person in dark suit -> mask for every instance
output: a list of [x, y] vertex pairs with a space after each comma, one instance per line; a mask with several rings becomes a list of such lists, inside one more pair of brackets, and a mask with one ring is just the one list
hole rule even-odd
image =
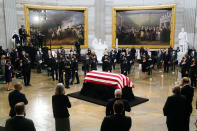
[[52, 66], [51, 64], [51, 69], [52, 75], [51, 73], [53, 81], [55, 80], [55, 76], [56, 76], [56, 80], [58, 80], [58, 61], [57, 54], [54, 54], [54, 57], [52, 57], [52, 64], [51, 62]]
[[21, 28], [19, 29], [20, 43], [22, 47], [24, 43], [25, 45], [26, 43], [27, 34], [26, 31], [23, 24], [22, 26], [21, 24]]
[[24, 78], [24, 82], [25, 86], [30, 86], [31, 71], [31, 62], [29, 56], [29, 54], [28, 53], [24, 53], [22, 59], [22, 66]]
[[40, 51], [37, 51], [36, 57], [35, 60], [36, 58], [37, 68], [37, 73], [41, 73], [42, 61], [43, 61], [42, 57], [42, 53], [41, 55]]
[[5, 70], [5, 78], [7, 85], [7, 91], [10, 91], [10, 88], [12, 80], [12, 68], [10, 60], [8, 60], [6, 61]]
[[125, 111], [130, 112], [131, 110], [129, 103], [127, 100], [121, 98], [122, 96], [122, 91], [120, 89], [116, 89], [114, 93], [115, 97], [115, 98], [110, 99], [106, 107], [106, 116], [113, 115], [114, 113], [113, 107], [114, 103], [116, 100], [120, 100], [123, 101], [124, 105], [124, 111], [122, 112], [124, 116], [125, 115]]
[[181, 71], [182, 77], [188, 77], [189, 71], [190, 62], [189, 61], [188, 55], [185, 55], [182, 60], [180, 64], [181, 68]]
[[186, 108], [185, 109], [186, 102], [186, 98], [182, 95], [181, 95], [180, 91], [180, 87], [178, 86], [174, 88], [173, 89], [173, 93], [174, 95], [168, 97], [166, 102], [163, 108], [164, 117], [165, 116], [167, 117], [166, 122], [168, 129], [168, 131], [185, 131], [183, 130], [185, 125], [187, 125], [184, 122], [184, 115]]
[[191, 81], [191, 85], [192, 87], [196, 87], [196, 83], [197, 73], [197, 64], [196, 66], [197, 63], [195, 58], [192, 58], [192, 62], [190, 66], [189, 72], [189, 76]]
[[185, 129], [184, 131], [189, 131], [190, 116], [192, 112], [192, 102], [194, 94], [194, 88], [189, 85], [190, 81], [188, 77], [184, 77], [181, 82], [182, 86], [183, 86], [181, 90], [181, 94], [185, 96], [186, 98], [186, 110], [184, 114], [185, 114], [185, 119], [184, 119], [186, 124]]
[[29, 119], [25, 118], [25, 106], [23, 102], [18, 103], [16, 104], [14, 110], [15, 108], [16, 116], [7, 120], [6, 123], [5, 128], [6, 126], [6, 131], [36, 131], [33, 121]]
[[169, 69], [170, 61], [170, 52], [169, 54], [168, 49], [166, 49], [166, 51], [163, 56], [164, 66], [164, 72], [168, 73]]
[[56, 88], [55, 95], [52, 96], [52, 100], [53, 114], [55, 119], [55, 123], [56, 131], [70, 131], [70, 125], [69, 116], [70, 116], [67, 108], [71, 108], [71, 104], [69, 100], [67, 95], [65, 95], [64, 85], [62, 83], [58, 83]]
[[117, 100], [114, 102], [113, 109], [115, 113], [114, 115], [106, 116], [103, 121], [101, 127], [101, 131], [129, 131], [131, 127], [132, 123], [131, 117], [130, 117], [123, 115], [124, 109], [124, 105], [122, 101], [121, 100]]
[[28, 104], [28, 100], [26, 98], [25, 94], [24, 94], [19, 91], [23, 88], [22, 87], [21, 83], [16, 83], [14, 86], [15, 90], [14, 90], [11, 92], [10, 92], [8, 96], [10, 108], [11, 108], [10, 111], [9, 116], [14, 117], [16, 114], [14, 110], [15, 105], [20, 102], [24, 102], [25, 106], [26, 105]]

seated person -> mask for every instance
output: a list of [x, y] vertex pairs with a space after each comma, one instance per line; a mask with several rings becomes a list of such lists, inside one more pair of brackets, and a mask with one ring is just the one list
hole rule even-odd
[[120, 100], [123, 101], [124, 105], [124, 108], [123, 115], [125, 115], [125, 111], [130, 112], [131, 110], [129, 103], [127, 100], [121, 98], [122, 96], [122, 90], [120, 89], [116, 89], [114, 93], [115, 97], [115, 98], [110, 99], [106, 107], [106, 116], [111, 115], [115, 114], [114, 113], [113, 107], [114, 103], [116, 100]]
[[120, 100], [116, 100], [114, 103], [113, 107], [115, 115], [114, 113], [114, 115], [106, 116], [103, 121], [101, 127], [101, 131], [129, 131], [131, 127], [132, 124], [131, 117], [126, 117], [128, 116], [123, 115], [124, 109], [124, 105], [122, 101]]
[[25, 106], [23, 102], [19, 102], [21, 103], [17, 103], [15, 106], [15, 108], [16, 116], [11, 118], [6, 121], [6, 126], [5, 124], [6, 130], [7, 131], [36, 131], [33, 121], [29, 119], [25, 118]]

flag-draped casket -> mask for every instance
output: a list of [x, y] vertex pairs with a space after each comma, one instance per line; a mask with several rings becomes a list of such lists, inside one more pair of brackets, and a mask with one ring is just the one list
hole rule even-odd
[[106, 72], [96, 71], [92, 71], [87, 73], [84, 79], [84, 82], [83, 87], [81, 91], [81, 94], [87, 96], [92, 97], [97, 99], [106, 100], [114, 97], [114, 93], [115, 89], [122, 89], [123, 94], [123, 98], [130, 100], [134, 99], [134, 94], [133, 96], [132, 88], [134, 88], [134, 84], [132, 83], [128, 77], [122, 74]]

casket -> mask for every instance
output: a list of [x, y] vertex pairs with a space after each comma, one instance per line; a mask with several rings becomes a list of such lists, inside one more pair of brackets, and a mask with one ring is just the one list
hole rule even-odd
[[134, 89], [134, 84], [132, 83], [128, 77], [122, 74], [106, 72], [96, 71], [90, 71], [92, 72], [88, 72], [85, 77], [84, 80], [83, 86], [80, 92], [82, 95], [98, 99], [103, 100], [105, 101], [109, 99], [114, 98], [114, 93], [115, 89], [122, 89], [123, 96], [122, 97], [130, 101], [135, 98], [132, 90], [133, 87]]

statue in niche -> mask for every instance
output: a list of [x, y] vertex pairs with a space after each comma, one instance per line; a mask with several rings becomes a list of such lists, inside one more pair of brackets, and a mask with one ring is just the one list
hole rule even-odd
[[181, 52], [186, 53], [188, 50], [188, 43], [187, 32], [184, 31], [184, 28], [182, 28], [182, 29], [178, 36], [179, 40], [180, 53]]

